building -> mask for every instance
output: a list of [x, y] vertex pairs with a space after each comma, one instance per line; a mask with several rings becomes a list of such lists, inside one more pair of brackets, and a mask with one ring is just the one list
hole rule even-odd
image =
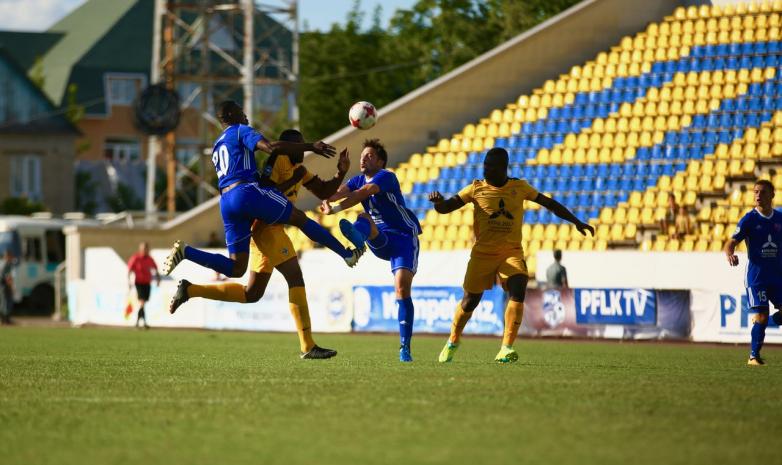
[[4, 47], [0, 47], [0, 203], [10, 198], [25, 198], [31, 201], [42, 203], [54, 213], [61, 213], [74, 209], [74, 176], [75, 144], [80, 132], [31, 80], [21, 65], [15, 61]]
[[[154, 0], [88, 0], [43, 33], [0, 31], [0, 46], [4, 46], [29, 76], [43, 76], [42, 90], [55, 106], [62, 108], [74, 105], [84, 113], [77, 123], [81, 135], [77, 141], [76, 171], [89, 173], [90, 182], [95, 186], [97, 212], [118, 208], [109, 200], [123, 184], [125, 192], [135, 199], [134, 205], [140, 208], [145, 190], [145, 163], [148, 147], [147, 138], [134, 124], [133, 103], [138, 94], [149, 84], [152, 55]], [[202, 94], [194, 93], [199, 83], [179, 80], [176, 85], [182, 99], [187, 105], [177, 131], [177, 145], [175, 152], [178, 162], [195, 169], [204, 161], [203, 152], [210, 144], [216, 128], [204, 122], [200, 115], [203, 109], [211, 112], [217, 100], [235, 96], [230, 89], [213, 86], [202, 109]], [[292, 34], [266, 15], [256, 14], [256, 41], [259, 58], [262, 53], [289, 63], [292, 46]], [[180, 29], [178, 38], [192, 42], [206, 31], [219, 48], [241, 59], [242, 41], [230, 32], [241, 23], [241, 16], [213, 15], [207, 29], [193, 17], [198, 34], [183, 39], [185, 35]], [[278, 86], [270, 84], [256, 87], [255, 105], [267, 116], [275, 114], [283, 105], [285, 94]], [[177, 65], [179, 74], [196, 74], [202, 60], [196, 53], [191, 59]], [[219, 73], [225, 65], [215, 53], [209, 52], [212, 73]], [[260, 77], [275, 78], [279, 72], [271, 66], [258, 72]], [[272, 28], [283, 33], [268, 34]]]

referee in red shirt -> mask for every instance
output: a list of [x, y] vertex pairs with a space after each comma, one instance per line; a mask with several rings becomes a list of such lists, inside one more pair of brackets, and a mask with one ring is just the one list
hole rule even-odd
[[136, 328], [143, 317], [145, 329], [149, 328], [144, 310], [145, 303], [149, 298], [152, 275], [151, 270], [155, 270], [156, 284], [160, 286], [160, 276], [155, 262], [149, 254], [149, 248], [148, 243], [142, 242], [139, 246], [138, 252], [131, 257], [128, 262], [128, 278], [129, 284], [131, 272], [134, 276], [134, 280], [138, 299], [140, 304], [136, 324]]

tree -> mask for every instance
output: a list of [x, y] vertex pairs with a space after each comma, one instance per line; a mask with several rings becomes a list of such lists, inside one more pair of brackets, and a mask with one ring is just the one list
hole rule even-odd
[[382, 28], [377, 9], [370, 28], [362, 30], [364, 15], [360, 1], [356, 1], [343, 26], [335, 25], [326, 33], [306, 32], [301, 35], [301, 80], [299, 102], [301, 113], [301, 124], [305, 137], [312, 139], [323, 137], [347, 125], [347, 110], [354, 101], [367, 100], [380, 107], [448, 72], [557, 13], [575, 4], [577, 0], [419, 0], [409, 9], [399, 9], [394, 13], [388, 31]]
[[0, 214], [11, 215], [29, 215], [36, 212], [48, 211], [42, 203], [31, 200], [25, 197], [6, 197], [0, 204]]

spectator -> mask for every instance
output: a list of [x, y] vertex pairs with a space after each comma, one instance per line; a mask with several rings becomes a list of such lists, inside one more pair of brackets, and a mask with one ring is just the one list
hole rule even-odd
[[675, 237], [681, 240], [686, 236], [693, 234], [693, 226], [690, 215], [686, 207], [683, 205], [679, 207], [675, 220]]
[[568, 288], [568, 281], [565, 267], [561, 264], [562, 254], [562, 250], [554, 250], [554, 256], [555, 262], [548, 267], [546, 274], [547, 283], [549, 287], [558, 288]]
[[668, 205], [666, 208], [660, 224], [661, 228], [661, 235], [668, 235], [671, 233], [670, 229], [675, 226], [675, 223], [678, 210], [675, 198], [673, 195], [668, 195]]
[[151, 287], [152, 270], [154, 269], [157, 285], [160, 286], [160, 276], [155, 262], [149, 254], [149, 248], [148, 243], [142, 242], [139, 246], [138, 252], [129, 259], [128, 266], [128, 280], [130, 286], [130, 274], [133, 273], [136, 291], [139, 302], [139, 306], [136, 324], [137, 328], [142, 318], [144, 321], [144, 328], [149, 329], [144, 309], [146, 301], [149, 299]]
[[0, 323], [5, 324], [12, 324], [11, 317], [14, 302], [13, 297], [14, 286], [12, 274], [14, 263], [14, 257], [10, 249], [6, 249], [0, 262]]

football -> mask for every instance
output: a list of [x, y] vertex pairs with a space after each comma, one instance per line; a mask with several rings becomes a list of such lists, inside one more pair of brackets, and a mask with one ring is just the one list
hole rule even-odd
[[375, 107], [370, 103], [365, 101], [361, 101], [356, 103], [350, 108], [349, 117], [350, 124], [354, 127], [362, 130], [366, 130], [372, 128], [376, 124], [378, 115]]

